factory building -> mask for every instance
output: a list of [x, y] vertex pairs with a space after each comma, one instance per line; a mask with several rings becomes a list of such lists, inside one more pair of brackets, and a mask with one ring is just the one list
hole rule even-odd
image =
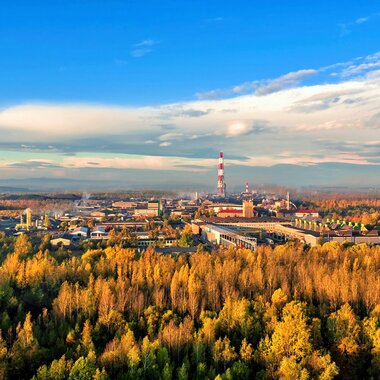
[[242, 209], [230, 208], [226, 208], [228, 209], [223, 209], [218, 212], [218, 217], [223, 218], [237, 217], [241, 217], [243, 213], [243, 211]]
[[101, 211], [95, 211], [90, 213], [90, 217], [98, 221], [100, 221], [106, 217], [106, 213]]
[[134, 216], [156, 217], [163, 215], [162, 214], [162, 208], [160, 200], [151, 200], [144, 204], [138, 204], [136, 208], [134, 210]]
[[112, 203], [112, 207], [115, 208], [125, 209], [134, 208], [137, 206], [137, 203], [132, 201], [116, 201]]
[[162, 212], [161, 200], [152, 200], [152, 201], [148, 201], [148, 206], [149, 214], [154, 214], [154, 216], [161, 216]]
[[226, 226], [221, 225], [209, 224], [201, 222], [192, 222], [192, 229], [193, 233], [198, 235], [205, 242], [209, 242], [215, 245], [222, 245], [226, 247], [231, 247], [244, 248], [254, 250], [256, 250], [257, 246], [257, 238], [243, 235], [238, 232], [231, 229]]
[[302, 218], [306, 217], [317, 218], [319, 217], [319, 213], [315, 210], [305, 209], [300, 209], [296, 211], [294, 215], [297, 218]]
[[[223, 218], [230, 218], [237, 217], [250, 218], [254, 217], [258, 214], [254, 208], [253, 201], [251, 200], [243, 200], [243, 202], [242, 206], [238, 205], [229, 205], [225, 207], [218, 205], [217, 210], [218, 208], [217, 216]], [[215, 206], [214, 209], [215, 211]]]
[[312, 219], [319, 218], [319, 214], [316, 210], [310, 209], [297, 209], [299, 210], [293, 209], [290, 210], [286, 209], [281, 209], [275, 212], [277, 217], [291, 218], [289, 219], [298, 218], [310, 218]]

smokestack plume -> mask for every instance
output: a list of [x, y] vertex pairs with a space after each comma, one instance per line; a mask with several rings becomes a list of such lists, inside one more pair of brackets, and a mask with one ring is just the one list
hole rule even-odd
[[217, 191], [219, 196], [224, 198], [226, 195], [226, 187], [224, 179], [224, 161], [223, 152], [220, 152], [219, 159], [218, 170], [218, 174]]

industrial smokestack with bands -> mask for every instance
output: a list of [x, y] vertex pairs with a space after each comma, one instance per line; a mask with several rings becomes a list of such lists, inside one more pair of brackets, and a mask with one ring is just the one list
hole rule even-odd
[[224, 198], [226, 195], [226, 187], [224, 179], [224, 161], [223, 152], [220, 152], [219, 159], [218, 170], [218, 174], [217, 191], [219, 196]]

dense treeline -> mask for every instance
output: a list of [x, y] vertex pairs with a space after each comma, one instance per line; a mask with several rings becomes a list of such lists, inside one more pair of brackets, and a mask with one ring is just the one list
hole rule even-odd
[[0, 240], [1, 263], [0, 270], [0, 378], [19, 379], [216, 379], [331, 379], [335, 377], [346, 379], [380, 378], [380, 248], [363, 245], [347, 247], [334, 242], [308, 249], [294, 242], [274, 248], [260, 247], [257, 252], [221, 248], [212, 254], [201, 251], [189, 257], [158, 256], [153, 249], [142, 254], [117, 246], [88, 251], [79, 258], [61, 250], [51, 252], [48, 239], [30, 242], [23, 234], [17, 241], [3, 236]]
[[305, 196], [298, 203], [308, 207], [316, 208], [322, 216], [337, 219], [345, 219], [357, 223], [362, 223], [366, 225], [375, 225], [379, 223], [380, 219], [380, 200], [378, 194], [371, 196], [366, 195], [332, 194], [323, 194], [325, 195], [311, 196], [309, 197]]
[[24, 199], [20, 200], [0, 200], [0, 216], [4, 216], [15, 217], [22, 215], [26, 208], [30, 208], [34, 214], [48, 213], [49, 214], [60, 213], [61, 215], [64, 211], [68, 211], [73, 209], [75, 204], [71, 201], [65, 200], [39, 200]]

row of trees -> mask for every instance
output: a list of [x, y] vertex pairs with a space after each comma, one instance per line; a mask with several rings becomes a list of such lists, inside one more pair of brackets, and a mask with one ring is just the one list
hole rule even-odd
[[72, 257], [69, 252], [48, 250], [48, 240], [30, 242], [24, 234], [16, 241], [3, 235], [0, 239], [1, 264], [0, 269], [0, 378], [35, 379], [216, 379], [330, 379], [337, 377], [349, 379], [376, 378], [380, 377], [380, 248], [363, 245], [347, 247], [333, 242], [309, 249], [295, 242], [273, 248], [260, 246], [256, 252], [221, 248], [211, 254], [201, 251], [189, 257], [157, 255], [152, 248], [141, 255], [132, 250], [116, 246], [86, 251], [81, 257]]
[[380, 219], [380, 199], [377, 197], [365, 195], [354, 195], [346, 194], [348, 195], [334, 194], [322, 194], [318, 196], [313, 195], [309, 197], [303, 195], [302, 203], [307, 206], [315, 208], [324, 216], [333, 218], [334, 219], [341, 219], [345, 218], [346, 220], [367, 225], [375, 225], [379, 223]]

